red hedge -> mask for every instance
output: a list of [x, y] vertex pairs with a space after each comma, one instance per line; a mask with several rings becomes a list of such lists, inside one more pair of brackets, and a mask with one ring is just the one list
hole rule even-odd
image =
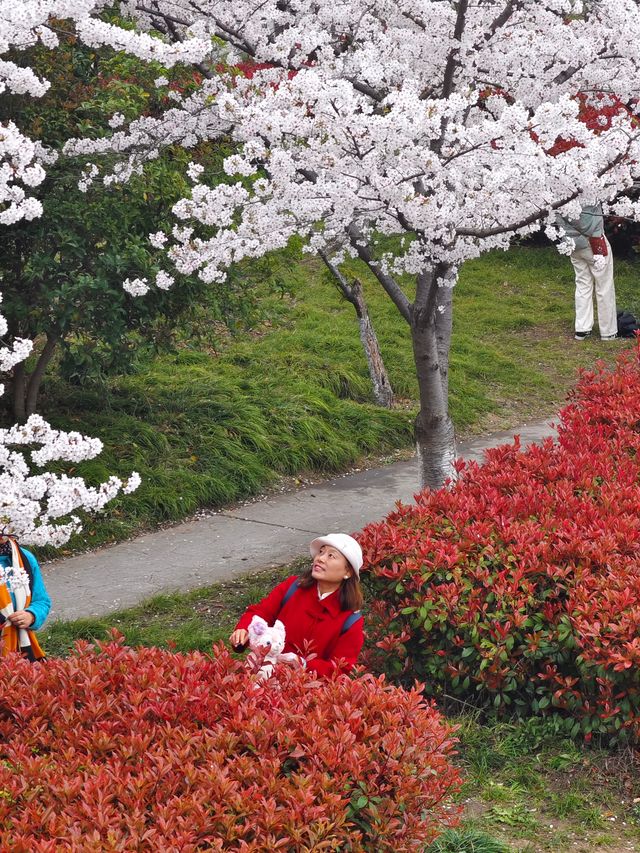
[[425, 680], [432, 695], [452, 694], [483, 705], [524, 714], [557, 712], [575, 736], [578, 732], [637, 737], [640, 733], [640, 375], [637, 349], [622, 356], [613, 372], [602, 365], [583, 375], [569, 405], [561, 412], [559, 438], [523, 451], [518, 442], [488, 452], [486, 464], [461, 466], [460, 479], [451, 489], [417, 495], [415, 506], [400, 506], [381, 523], [367, 526], [361, 539], [375, 599], [373, 633], [380, 653], [379, 666]]
[[198, 653], [183, 656], [155, 648], [133, 650], [113, 641], [96, 649], [83, 645], [71, 658], [32, 665], [18, 658], [0, 660], [3, 697], [0, 701], [0, 822], [3, 848], [19, 853], [71, 851], [210, 851], [419, 850], [455, 818], [448, 799], [461, 785], [457, 771], [450, 764], [455, 738], [436, 710], [424, 704], [419, 690], [404, 691], [370, 675], [318, 683], [303, 674], [285, 671], [279, 683], [257, 688], [241, 661], [234, 661], [221, 646], [213, 659]]

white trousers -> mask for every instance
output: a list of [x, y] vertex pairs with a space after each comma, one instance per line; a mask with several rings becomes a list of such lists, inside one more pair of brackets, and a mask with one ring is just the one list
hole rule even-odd
[[570, 256], [575, 274], [575, 332], [590, 332], [594, 324], [593, 295], [595, 290], [600, 337], [614, 336], [617, 332], [616, 298], [613, 271], [613, 257], [610, 244], [606, 240], [608, 251], [604, 265], [598, 269], [594, 266], [594, 256], [590, 248], [576, 250]]

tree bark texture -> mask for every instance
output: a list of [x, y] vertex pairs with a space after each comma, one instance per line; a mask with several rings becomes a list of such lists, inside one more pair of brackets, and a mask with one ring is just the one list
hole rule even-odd
[[405, 293], [393, 277], [380, 266], [361, 231], [354, 225], [348, 229], [350, 239], [360, 258], [376, 277], [410, 327], [416, 375], [418, 381], [420, 409], [415, 422], [415, 435], [422, 488], [438, 489], [447, 481], [456, 479], [455, 461], [456, 457], [455, 432], [448, 410], [448, 369], [452, 324], [452, 287], [441, 282], [453, 283], [452, 268], [446, 264], [438, 264], [423, 271], [416, 279], [416, 295], [414, 303], [409, 303]]
[[37, 411], [38, 398], [42, 382], [47, 368], [54, 354], [59, 338], [58, 336], [52, 333], [47, 333], [47, 339], [31, 374], [27, 374], [24, 361], [14, 367], [12, 388], [13, 396], [14, 417], [18, 423], [24, 423], [29, 417]]
[[365, 353], [375, 401], [377, 405], [387, 408], [391, 408], [394, 400], [393, 392], [383, 359], [376, 333], [371, 321], [360, 281], [355, 278], [350, 285], [345, 277], [336, 265], [331, 262], [324, 252], [319, 252], [320, 256], [332, 274], [335, 283], [341, 293], [354, 307], [359, 323], [360, 337]]
[[358, 317], [360, 332], [360, 337], [365, 353], [372, 385], [374, 398], [377, 404], [382, 407], [391, 408], [393, 404], [394, 395], [384, 363], [376, 333], [373, 327], [362, 291], [362, 286], [358, 280], [354, 280], [351, 289], [353, 297], [352, 301]]
[[23, 361], [14, 366], [13, 371], [12, 392], [14, 416], [17, 423], [24, 423], [26, 419], [25, 401], [26, 395], [26, 373]]
[[411, 332], [414, 357], [419, 389], [420, 409], [415, 421], [415, 433], [422, 488], [438, 489], [448, 480], [456, 479], [455, 463], [456, 455], [454, 427], [448, 413], [448, 363], [451, 334], [452, 300], [452, 288], [438, 285], [438, 280], [446, 274], [447, 270], [440, 267], [418, 275], [416, 297], [411, 314]]

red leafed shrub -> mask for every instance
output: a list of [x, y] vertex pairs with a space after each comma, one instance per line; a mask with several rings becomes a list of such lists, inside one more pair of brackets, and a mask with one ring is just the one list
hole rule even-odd
[[599, 733], [618, 738], [640, 736], [640, 346], [633, 351], [621, 356], [614, 371], [602, 366], [583, 374], [569, 404], [560, 415], [559, 438], [522, 451], [518, 441], [490, 451], [484, 464], [461, 465], [459, 481], [451, 488], [418, 495], [413, 506], [400, 506], [383, 521], [366, 527], [361, 538], [374, 600], [368, 633], [377, 643], [373, 663], [395, 674], [421, 678], [434, 696], [452, 695], [506, 712], [558, 714], [573, 735]]
[[0, 660], [0, 822], [3, 848], [18, 853], [58, 853], [62, 851], [243, 851], [407, 851], [420, 849], [456, 817], [449, 800], [461, 782], [450, 762], [456, 739], [437, 711], [424, 703], [420, 689], [404, 691], [370, 675], [319, 682], [302, 673], [285, 670], [280, 678], [258, 687], [243, 663], [232, 659], [222, 646], [214, 648], [215, 656], [174, 654], [157, 648], [133, 650], [115, 641], [95, 647], [79, 645], [74, 656], [33, 665], [19, 658]]

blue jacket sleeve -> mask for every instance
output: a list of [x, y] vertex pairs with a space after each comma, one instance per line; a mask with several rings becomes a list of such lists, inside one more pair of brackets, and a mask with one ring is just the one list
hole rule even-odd
[[29, 560], [32, 573], [33, 580], [31, 592], [31, 601], [26, 610], [34, 614], [35, 620], [30, 629], [33, 630], [38, 630], [47, 618], [51, 605], [51, 601], [46, 589], [38, 562], [34, 555], [27, 550], [22, 549]]

